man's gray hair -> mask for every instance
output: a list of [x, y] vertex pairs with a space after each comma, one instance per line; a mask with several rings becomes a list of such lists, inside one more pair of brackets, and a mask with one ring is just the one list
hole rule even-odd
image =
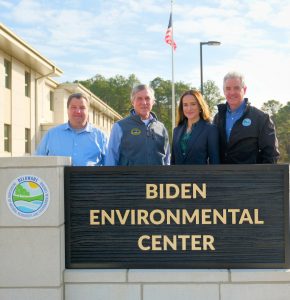
[[144, 84], [140, 84], [133, 87], [131, 94], [131, 101], [133, 101], [136, 94], [137, 93], [143, 90], [147, 90], [151, 95], [151, 98], [154, 102], [155, 100], [155, 95], [154, 90], [148, 85]]
[[243, 74], [239, 72], [235, 71], [230, 71], [232, 72], [229, 72], [224, 76], [223, 85], [224, 88], [226, 80], [231, 79], [239, 79], [241, 83], [241, 87], [244, 88], [245, 86], [245, 79]]

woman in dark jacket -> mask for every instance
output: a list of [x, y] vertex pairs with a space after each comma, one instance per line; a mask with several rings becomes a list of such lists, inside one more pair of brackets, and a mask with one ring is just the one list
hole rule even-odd
[[171, 164], [219, 164], [219, 156], [218, 133], [216, 126], [210, 123], [210, 114], [209, 109], [200, 92], [196, 90], [189, 90], [181, 96], [178, 109], [178, 126], [174, 129], [172, 147]]

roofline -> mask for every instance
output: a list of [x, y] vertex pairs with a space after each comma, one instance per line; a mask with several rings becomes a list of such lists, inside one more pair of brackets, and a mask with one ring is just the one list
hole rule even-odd
[[104, 112], [107, 111], [108, 111], [118, 118], [119, 119], [123, 119], [123, 117], [111, 107], [102, 100], [91, 91], [79, 83], [63, 83], [58, 85], [58, 87], [63, 88], [67, 90], [71, 93], [77, 92], [76, 91], [77, 89], [82, 90], [83, 90], [85, 94], [87, 94], [92, 98], [99, 102], [105, 108]]
[[56, 76], [60, 76], [64, 72], [59, 68], [52, 62], [43, 56], [36, 50], [33, 48], [22, 39], [15, 34], [14, 32], [7, 28], [4, 24], [0, 22], [0, 32], [2, 31], [12, 39], [12, 41], [15, 41], [23, 47], [29, 52], [30, 52], [40, 59], [42, 61], [48, 65], [53, 69], [51, 70], [55, 70], [55, 74]]

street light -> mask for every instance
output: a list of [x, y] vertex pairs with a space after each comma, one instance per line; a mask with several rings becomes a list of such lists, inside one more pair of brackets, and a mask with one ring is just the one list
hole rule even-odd
[[215, 41], [209, 41], [207, 42], [200, 42], [200, 69], [201, 85], [201, 93], [203, 96], [203, 69], [202, 52], [202, 46], [205, 45], [213, 46], [217, 46], [221, 45], [221, 42]]

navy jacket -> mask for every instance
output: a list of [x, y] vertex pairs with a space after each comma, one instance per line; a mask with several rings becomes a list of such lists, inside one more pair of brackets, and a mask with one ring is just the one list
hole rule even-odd
[[276, 163], [279, 157], [278, 144], [274, 124], [267, 114], [256, 108], [251, 106], [246, 99], [246, 110], [242, 116], [234, 125], [231, 131], [229, 142], [227, 142], [226, 135], [226, 118], [227, 104], [218, 104], [218, 112], [214, 118], [214, 122], [217, 126], [219, 131], [220, 151], [220, 159], [222, 164], [241, 164]]
[[119, 121], [118, 123], [122, 131], [122, 136], [119, 149], [119, 160], [118, 165], [124, 166], [141, 165], [166, 165], [169, 161], [169, 156], [170, 150], [168, 134], [164, 124], [158, 121], [156, 115], [152, 112], [150, 113], [153, 118], [149, 122], [147, 127], [138, 115], [133, 114], [133, 110], [130, 116]]
[[178, 126], [174, 129], [172, 145], [172, 149], [171, 162], [172, 165], [177, 164], [219, 164], [219, 152], [218, 135], [218, 131], [215, 125], [210, 124], [210, 123], [200, 119], [193, 130], [190, 138], [188, 141], [188, 145], [186, 153], [184, 155], [182, 152], [180, 143], [182, 136], [186, 130], [187, 125], [186, 122]]

